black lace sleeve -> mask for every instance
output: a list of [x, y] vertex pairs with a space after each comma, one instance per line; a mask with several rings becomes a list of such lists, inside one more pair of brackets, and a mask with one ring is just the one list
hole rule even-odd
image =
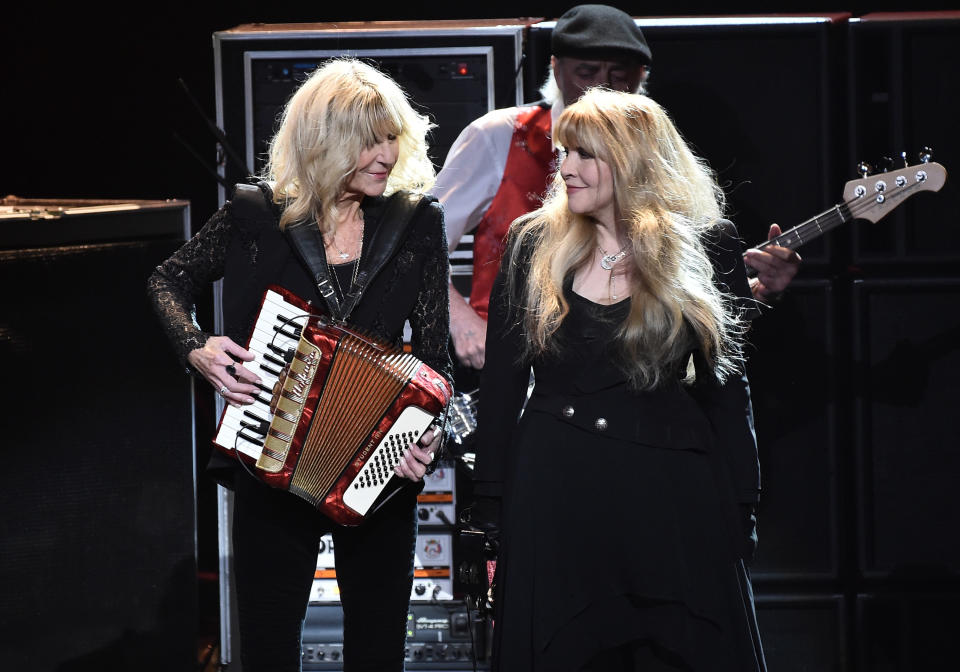
[[222, 277], [227, 247], [231, 234], [229, 206], [214, 214], [196, 235], [188, 241], [170, 257], [157, 267], [148, 280], [147, 290], [154, 309], [177, 355], [189, 371], [187, 356], [190, 351], [201, 348], [212, 334], [201, 329], [196, 318], [195, 301], [205, 292], [209, 291], [212, 283]]
[[449, 353], [449, 310], [448, 297], [449, 261], [442, 207], [435, 202], [429, 205], [429, 225], [421, 229], [425, 235], [419, 242], [427, 251], [416, 304], [409, 320], [412, 332], [411, 347], [414, 355], [452, 382], [453, 378], [452, 364]]

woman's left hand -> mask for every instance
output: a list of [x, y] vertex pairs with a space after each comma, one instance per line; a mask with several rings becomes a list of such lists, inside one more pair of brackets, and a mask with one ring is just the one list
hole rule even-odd
[[440, 432], [435, 426], [427, 430], [416, 444], [411, 444], [404, 453], [401, 460], [395, 469], [396, 475], [416, 482], [422, 479], [440, 446]]

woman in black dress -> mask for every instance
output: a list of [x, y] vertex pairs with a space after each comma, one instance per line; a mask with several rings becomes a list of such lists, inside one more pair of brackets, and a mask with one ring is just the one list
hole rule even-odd
[[[478, 436], [474, 518], [500, 526], [494, 625], [495, 668], [501, 672], [561, 670], [691, 670], [744, 672], [764, 669], [745, 565], [755, 541], [752, 514], [759, 495], [759, 472], [748, 387], [742, 368], [743, 311], [751, 297], [735, 228], [722, 218], [723, 195], [704, 163], [692, 154], [662, 108], [646, 96], [593, 89], [563, 112], [554, 128], [554, 141], [565, 150], [562, 163], [543, 208], [513, 223], [499, 277], [492, 294]], [[524, 408], [531, 366], [536, 384]]]
[[[254, 356], [244, 348], [266, 287], [274, 283], [313, 303], [317, 313], [332, 314], [391, 344], [401, 345], [405, 321], [412, 327], [412, 354], [448, 378], [452, 378], [448, 349], [448, 258], [442, 211], [434, 199], [421, 195], [433, 184], [434, 172], [425, 150], [429, 120], [415, 112], [399, 87], [386, 76], [360, 61], [339, 58], [319, 68], [290, 99], [271, 147], [267, 174], [257, 187], [240, 186], [233, 198], [186, 244], [158, 268], [149, 281], [150, 296], [174, 347], [190, 370], [202, 376], [233, 406], [251, 405], [259, 377], [249, 364]], [[301, 630], [315, 570], [320, 536], [332, 531], [344, 621], [344, 670], [402, 670], [416, 533], [416, 487], [405, 488], [356, 529], [338, 526], [302, 498], [261, 484], [231, 459], [215, 451], [208, 470], [218, 481], [234, 490], [233, 547], [243, 670], [300, 670]], [[313, 273], [293, 251], [284, 229], [312, 225], [326, 261], [328, 297], [317, 285]], [[202, 331], [194, 320], [193, 302], [223, 278], [223, 335]], [[418, 445], [411, 446], [396, 471], [399, 476], [419, 482], [439, 448], [440, 433], [427, 431]]]

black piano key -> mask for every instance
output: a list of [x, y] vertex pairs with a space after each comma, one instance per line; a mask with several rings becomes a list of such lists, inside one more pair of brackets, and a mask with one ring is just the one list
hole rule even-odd
[[250, 423], [245, 421], [240, 421], [240, 426], [253, 431], [265, 437], [267, 432], [263, 430], [262, 425]]
[[273, 394], [273, 390], [270, 388], [266, 386], [261, 383], [255, 383], [256, 388], [257, 387], [264, 392], [268, 394]]
[[265, 365], [264, 363], [259, 363], [260, 368], [274, 376], [279, 377], [281, 374], [281, 372]]
[[295, 317], [288, 317], [280, 314], [276, 314], [277, 320], [290, 327], [299, 335], [302, 331], [302, 327], [297, 320], [302, 320], [309, 316], [305, 315], [298, 315]]
[[299, 334], [295, 333], [283, 328], [284, 327], [274, 326], [273, 330], [278, 334], [294, 340], [299, 340]]
[[245, 440], [249, 442], [262, 447], [264, 442], [256, 438], [252, 437], [242, 431], [237, 433], [237, 437]]
[[263, 353], [263, 359], [277, 365], [282, 368], [286, 365], [286, 362], [268, 353]]
[[270, 422], [250, 412], [244, 410], [244, 415], [254, 420], [256, 424], [249, 423], [249, 424], [242, 420], [241, 421], [241, 426], [249, 427], [249, 428], [254, 429], [261, 435], [266, 436], [269, 430]]
[[265, 419], [246, 409], [245, 409], [242, 414], [260, 423], [265, 423], [269, 424], [269, 422]]
[[269, 342], [266, 346], [276, 354], [283, 358], [285, 363], [290, 363], [293, 359], [295, 355], [295, 350], [291, 348], [281, 348]]
[[252, 395], [255, 400], [256, 401], [268, 407], [269, 409], [270, 404], [270, 400], [265, 400], [264, 398], [257, 394], [253, 395]]

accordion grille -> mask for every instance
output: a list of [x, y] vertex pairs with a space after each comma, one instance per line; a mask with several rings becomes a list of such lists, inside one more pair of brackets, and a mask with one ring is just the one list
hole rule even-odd
[[290, 489], [317, 504], [322, 501], [369, 434], [378, 424], [416, 370], [419, 360], [411, 355], [400, 352], [385, 352], [352, 335], [346, 335], [341, 340], [329, 369], [322, 393], [290, 484]]

